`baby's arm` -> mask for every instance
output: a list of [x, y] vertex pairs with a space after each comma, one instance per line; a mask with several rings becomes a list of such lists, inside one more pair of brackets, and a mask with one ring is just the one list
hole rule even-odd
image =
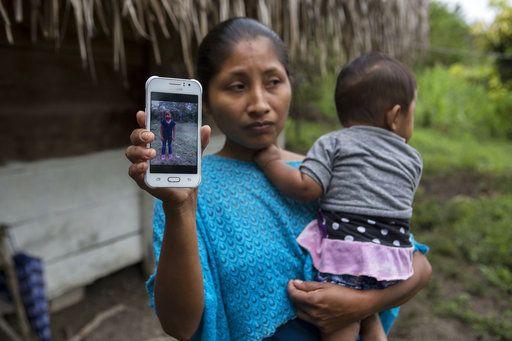
[[317, 199], [322, 195], [323, 191], [322, 186], [310, 177], [299, 170], [288, 166], [282, 159], [281, 153], [278, 147], [273, 145], [257, 153], [255, 157], [256, 162], [273, 184], [277, 187], [279, 191], [285, 195], [300, 201], [307, 202]]

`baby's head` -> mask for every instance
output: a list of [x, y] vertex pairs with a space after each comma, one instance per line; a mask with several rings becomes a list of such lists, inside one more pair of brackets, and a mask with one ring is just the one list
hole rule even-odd
[[380, 53], [367, 53], [352, 61], [343, 68], [338, 76], [335, 93], [335, 102], [339, 119], [343, 126], [348, 127], [355, 125], [367, 125], [379, 127], [395, 132], [407, 141], [411, 137], [413, 128], [413, 115], [416, 97], [416, 81], [411, 71], [404, 65], [395, 59]]

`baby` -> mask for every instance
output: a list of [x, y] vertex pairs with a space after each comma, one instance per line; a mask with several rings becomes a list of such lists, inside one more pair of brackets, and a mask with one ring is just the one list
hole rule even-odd
[[[297, 238], [298, 243], [310, 253], [315, 267], [318, 271], [317, 281], [329, 282], [360, 290], [382, 289], [408, 278], [413, 274], [412, 261], [413, 248], [410, 240], [409, 223], [412, 213], [412, 201], [422, 173], [422, 161], [418, 152], [406, 143], [413, 133], [413, 116], [416, 98], [416, 81], [410, 70], [395, 59], [379, 53], [368, 53], [357, 58], [343, 68], [338, 76], [335, 93], [335, 102], [338, 116], [343, 128], [320, 137], [311, 148], [299, 169], [292, 168], [282, 161], [277, 147], [271, 146], [257, 154], [256, 161], [276, 187], [284, 194], [301, 201], [319, 200], [320, 209], [318, 219], [310, 223]], [[348, 326], [329, 335], [323, 335], [323, 340], [355, 340], [358, 334], [371, 335], [371, 339], [387, 339], [377, 316], [372, 316], [365, 320]]]

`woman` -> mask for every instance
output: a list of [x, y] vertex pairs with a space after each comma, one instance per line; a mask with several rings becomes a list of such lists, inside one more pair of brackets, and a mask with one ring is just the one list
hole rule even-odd
[[[153, 292], [156, 311], [163, 328], [168, 334], [181, 339], [226, 340], [257, 340], [265, 338], [276, 340], [319, 340], [319, 330], [327, 332], [385, 309], [400, 305], [416, 294], [428, 281], [431, 272], [429, 263], [423, 255], [416, 253], [413, 260], [415, 273], [409, 280], [390, 288], [377, 291], [361, 292], [330, 284], [305, 281], [312, 279], [312, 266], [304, 251], [296, 244], [295, 239], [301, 229], [315, 215], [316, 205], [304, 205], [281, 196], [252, 161], [255, 153], [275, 142], [285, 123], [291, 100], [291, 89], [286, 48], [276, 33], [253, 19], [235, 18], [219, 24], [208, 33], [198, 49], [198, 78], [204, 88], [203, 111], [211, 116], [226, 137], [225, 146], [216, 154], [203, 158], [202, 184], [198, 193], [197, 189], [150, 189], [143, 182], [148, 160], [156, 156], [155, 150], [144, 147], [155, 138], [144, 126], [145, 113], [137, 112], [139, 126], [131, 135], [132, 146], [128, 147], [126, 154], [131, 163], [129, 173], [139, 186], [157, 198], [154, 219], [155, 255], [158, 260], [156, 272], [148, 282], [150, 297]], [[297, 167], [302, 156], [283, 150], [282, 157]], [[201, 129], [202, 147], [207, 146], [211, 128], [204, 125]], [[393, 320], [388, 310], [383, 323], [388, 330]]]

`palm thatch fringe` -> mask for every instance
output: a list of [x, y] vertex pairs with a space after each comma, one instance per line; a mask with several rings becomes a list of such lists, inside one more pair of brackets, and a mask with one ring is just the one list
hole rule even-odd
[[183, 57], [188, 73], [193, 76], [193, 51], [211, 27], [221, 21], [234, 16], [246, 16], [253, 17], [270, 26], [280, 34], [288, 45], [293, 60], [307, 62], [317, 66], [325, 73], [328, 60], [333, 57], [341, 63], [365, 51], [378, 50], [408, 61], [418, 55], [427, 47], [428, 35], [428, 0], [206, 0], [32, 0], [29, 5], [21, 0], [12, 0], [8, 7], [0, 0], [0, 15], [8, 42], [15, 43], [11, 25], [13, 17], [16, 23], [24, 22], [23, 5], [30, 6], [31, 37], [35, 42], [39, 35], [55, 41], [57, 48], [61, 44], [72, 14], [76, 28], [77, 41], [83, 66], [88, 68], [95, 79], [93, 38], [102, 32], [112, 37], [114, 68], [121, 72], [126, 81], [126, 60], [124, 42], [126, 26], [131, 27], [133, 36], [150, 40], [156, 64], [162, 62], [159, 43], [166, 42], [157, 38], [160, 32], [167, 39], [180, 39]]

